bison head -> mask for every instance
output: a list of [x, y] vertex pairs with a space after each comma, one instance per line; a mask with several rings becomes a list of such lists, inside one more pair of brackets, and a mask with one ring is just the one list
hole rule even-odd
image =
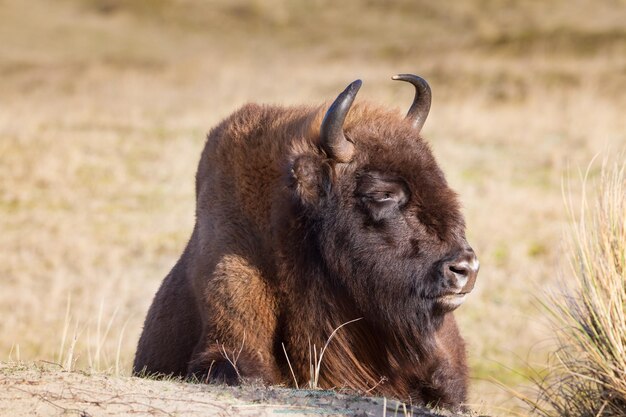
[[297, 216], [306, 229], [308, 244], [314, 248], [314, 257], [330, 280], [329, 284], [339, 293], [346, 294], [362, 315], [376, 321], [405, 321], [413, 315], [421, 322], [442, 316], [460, 306], [474, 286], [479, 264], [474, 252], [465, 239], [465, 227], [456, 195], [449, 187], [428, 146], [420, 137], [420, 131], [430, 109], [431, 93], [426, 81], [414, 75], [399, 75], [392, 78], [412, 83], [416, 89], [415, 98], [406, 118], [366, 104], [351, 106], [361, 85], [361, 80], [354, 81], [333, 101], [316, 133], [317, 149], [313, 152], [301, 152], [293, 158], [290, 171], [292, 192], [298, 211]]

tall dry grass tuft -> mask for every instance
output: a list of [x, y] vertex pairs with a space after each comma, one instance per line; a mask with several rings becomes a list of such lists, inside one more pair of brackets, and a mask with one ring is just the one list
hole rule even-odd
[[[101, 372], [118, 376], [125, 375], [125, 370], [121, 360], [121, 350], [128, 321], [124, 322], [119, 331], [115, 341], [112, 327], [117, 315], [116, 309], [107, 321], [103, 330], [103, 318], [104, 301], [101, 301], [94, 335], [92, 337], [92, 329], [88, 324], [82, 323], [72, 316], [71, 297], [68, 297], [65, 316], [59, 349], [54, 362], [43, 360], [44, 362], [53, 363], [68, 371], [82, 369], [91, 372]], [[82, 356], [86, 357], [86, 366], [77, 366]], [[115, 342], [116, 347], [115, 352], [104, 344], [111, 344]], [[86, 332], [86, 343], [82, 338]], [[19, 361], [19, 349], [16, 353]], [[13, 362], [10, 355], [9, 362]], [[115, 354], [114, 360], [110, 357]]]
[[552, 320], [558, 345], [553, 364], [541, 377], [534, 380], [538, 395], [536, 400], [524, 399], [534, 410], [537, 415], [548, 417], [605, 417], [626, 415], [626, 163], [622, 157], [621, 162], [613, 164], [604, 163], [601, 172], [599, 192], [590, 205], [584, 193], [579, 217], [575, 220], [573, 205], [569, 201], [568, 208], [573, 221], [570, 240], [571, 268], [565, 293], [551, 296], [543, 304]]

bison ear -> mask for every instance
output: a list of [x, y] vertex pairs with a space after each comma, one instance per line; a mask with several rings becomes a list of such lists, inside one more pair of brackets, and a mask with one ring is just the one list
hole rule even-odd
[[290, 187], [295, 193], [301, 202], [306, 205], [314, 205], [320, 201], [320, 199], [326, 196], [330, 190], [332, 169], [329, 164], [317, 157], [309, 156], [300, 156], [294, 161], [290, 171], [291, 176]]

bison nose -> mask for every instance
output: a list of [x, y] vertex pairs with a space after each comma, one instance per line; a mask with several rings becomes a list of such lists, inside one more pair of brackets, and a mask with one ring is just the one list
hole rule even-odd
[[445, 279], [445, 283], [448, 288], [454, 292], [461, 293], [465, 293], [469, 292], [473, 289], [479, 268], [479, 261], [472, 249], [465, 249], [456, 259], [444, 263], [443, 268], [443, 274]]

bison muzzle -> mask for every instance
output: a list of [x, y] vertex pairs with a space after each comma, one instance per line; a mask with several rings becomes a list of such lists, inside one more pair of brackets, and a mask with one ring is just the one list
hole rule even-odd
[[[456, 195], [449, 187], [426, 142], [419, 136], [431, 105], [431, 89], [421, 77], [405, 74], [392, 78], [413, 84], [417, 93], [406, 117], [371, 104], [353, 103], [362, 81], [353, 81], [329, 107], [284, 107], [247, 104], [210, 131], [196, 175], [196, 224], [184, 252], [159, 289], [146, 318], [133, 367], [135, 374], [187, 376], [202, 381], [234, 384], [250, 377], [269, 384], [304, 385], [313, 381], [321, 388], [345, 388], [362, 393], [390, 396], [414, 403], [457, 408], [466, 398], [468, 375], [464, 343], [452, 314], [473, 288], [480, 264], [465, 238], [465, 226]], [[334, 330], [345, 324], [328, 344], [321, 362], [314, 360]]]

